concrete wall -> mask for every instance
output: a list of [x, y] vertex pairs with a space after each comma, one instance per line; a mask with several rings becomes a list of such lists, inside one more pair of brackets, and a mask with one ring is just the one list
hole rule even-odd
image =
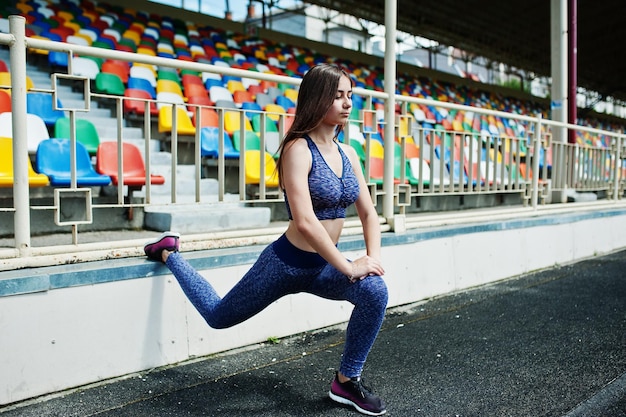
[[[0, 273], [0, 404], [6, 404], [148, 369], [265, 341], [269, 337], [281, 337], [346, 322], [352, 307], [344, 302], [332, 302], [304, 294], [285, 297], [245, 323], [226, 330], [211, 330], [187, 301], [174, 278], [163, 265], [140, 258], [119, 259]], [[626, 208], [610, 208], [521, 217], [513, 215], [509, 218], [496, 221], [489, 215], [465, 223], [428, 225], [400, 234], [384, 233], [383, 255], [387, 272], [386, 281], [390, 290], [390, 307], [414, 302], [484, 284], [610, 252], [626, 247]], [[191, 252], [185, 252], [185, 256], [221, 293], [225, 293], [244, 274], [263, 247], [258, 246]], [[342, 238], [339, 248], [352, 258], [364, 252], [360, 235]]]

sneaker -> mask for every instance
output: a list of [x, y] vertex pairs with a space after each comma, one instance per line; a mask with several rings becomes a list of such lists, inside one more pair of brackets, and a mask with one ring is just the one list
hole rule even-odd
[[331, 399], [342, 404], [350, 405], [356, 408], [360, 413], [373, 416], [377, 416], [385, 414], [387, 410], [384, 401], [374, 394], [369, 387], [365, 386], [360, 377], [352, 379], [343, 383], [339, 382], [337, 375], [336, 375], [331, 385], [329, 395]]
[[179, 251], [179, 240], [180, 234], [175, 232], [167, 231], [168, 232], [163, 232], [160, 236], [151, 241], [147, 242], [144, 246], [144, 252], [150, 259], [162, 262], [162, 250], [175, 251]]

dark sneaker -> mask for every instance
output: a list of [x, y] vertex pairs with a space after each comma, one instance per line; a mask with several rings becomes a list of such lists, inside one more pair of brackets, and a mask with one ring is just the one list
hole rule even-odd
[[153, 240], [148, 242], [144, 246], [144, 252], [150, 259], [162, 262], [162, 250], [175, 251], [179, 251], [179, 240], [180, 234], [178, 233], [167, 231], [168, 232], [163, 232], [160, 236]]
[[354, 378], [343, 383], [339, 382], [338, 377], [334, 377], [329, 394], [330, 398], [337, 402], [355, 407], [360, 413], [373, 416], [377, 416], [385, 414], [387, 410], [383, 400], [374, 394], [371, 389], [365, 386], [361, 378]]

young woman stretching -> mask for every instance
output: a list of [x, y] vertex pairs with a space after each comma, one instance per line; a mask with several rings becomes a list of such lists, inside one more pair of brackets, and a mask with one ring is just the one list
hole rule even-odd
[[[264, 250], [249, 272], [221, 299], [211, 285], [186, 262], [178, 251], [178, 233], [166, 232], [154, 241], [147, 243], [144, 248], [148, 257], [164, 262], [176, 277], [187, 297], [212, 328], [226, 328], [242, 322], [258, 313], [280, 297], [304, 291], [328, 299], [349, 301], [354, 307], [346, 332], [345, 346], [339, 369], [331, 385], [329, 396], [335, 401], [353, 406], [362, 414], [381, 415], [387, 411], [384, 402], [362, 383], [360, 376], [367, 357], [381, 327], [387, 304], [387, 288], [382, 278], [384, 271], [381, 261], [381, 239], [378, 216], [368, 191], [357, 154], [351, 147], [338, 142], [337, 137], [348, 119], [352, 105], [352, 82], [348, 74], [337, 66], [322, 64], [307, 71], [300, 86], [294, 122], [280, 146], [280, 156], [277, 163], [281, 188], [284, 192], [289, 222], [286, 232]], [[363, 228], [367, 254], [350, 262], [338, 249], [337, 245], [345, 219], [346, 207], [354, 203]]]

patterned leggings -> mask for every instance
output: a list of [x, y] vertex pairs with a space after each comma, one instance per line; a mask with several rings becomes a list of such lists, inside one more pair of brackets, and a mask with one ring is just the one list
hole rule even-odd
[[346, 341], [339, 371], [347, 377], [359, 377], [367, 357], [381, 327], [385, 312], [388, 298], [387, 288], [381, 276], [374, 276], [352, 283], [339, 271], [327, 263], [319, 254], [303, 251], [295, 247], [283, 236], [265, 248], [253, 266], [243, 277], [224, 297], [220, 298], [212, 286], [177, 252], [171, 253], [167, 260], [166, 265], [173, 273], [187, 297], [201, 315], [212, 328], [227, 328], [242, 322], [260, 312], [273, 302], [285, 295], [306, 292], [328, 299], [349, 301], [354, 307], [346, 332]]

